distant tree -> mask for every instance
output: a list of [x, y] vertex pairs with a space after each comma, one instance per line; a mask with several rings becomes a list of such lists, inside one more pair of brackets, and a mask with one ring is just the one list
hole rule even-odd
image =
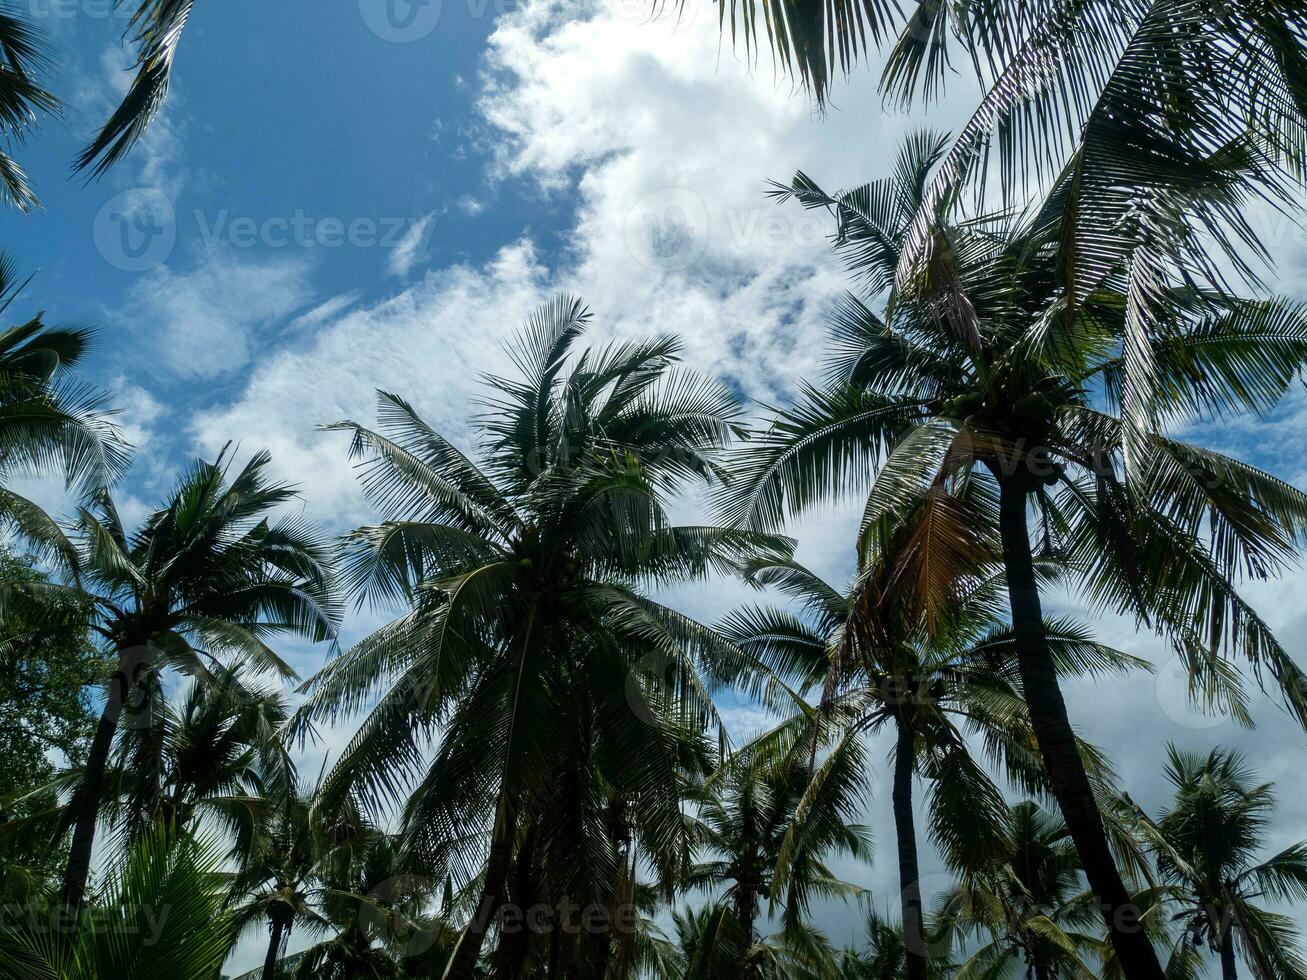
[[337, 616], [331, 582], [332, 553], [310, 524], [295, 514], [276, 517], [274, 511], [296, 498], [294, 488], [268, 480], [269, 455], [259, 452], [231, 478], [225, 450], [216, 461], [197, 461], [182, 478], [165, 506], [149, 515], [134, 535], [125, 530], [109, 491], [102, 491], [79, 514], [74, 540], [78, 579], [69, 583], [0, 582], [0, 600], [29, 599], [55, 611], [71, 606], [91, 609], [90, 627], [114, 661], [98, 723], [66, 818], [74, 833], [62, 889], [62, 904], [74, 912], [83, 905], [113, 745], [123, 723], [150, 726], [161, 674], [176, 670], [203, 681], [222, 683], [233, 671], [294, 676], [294, 672], [266, 642], [275, 635], [292, 635], [319, 642], [334, 637]]
[[1189, 955], [1205, 946], [1220, 957], [1223, 980], [1237, 980], [1238, 951], [1261, 980], [1298, 980], [1307, 976], [1298, 918], [1268, 909], [1266, 902], [1307, 900], [1307, 841], [1297, 842], [1269, 857], [1261, 857], [1276, 804], [1271, 783], [1256, 783], [1255, 774], [1240, 753], [1216, 748], [1205, 757], [1169, 746], [1165, 774], [1175, 791], [1171, 804], [1155, 823], [1139, 812], [1144, 838], [1152, 847], [1160, 873], [1176, 890], [1182, 906], [1175, 916], [1184, 928], [1176, 953]]
[[[105, 668], [105, 660], [89, 639], [85, 609], [70, 606], [62, 623], [52, 624], [44, 611], [33, 609], [31, 601], [12, 601], [0, 625], [0, 825], [10, 825], [0, 839], [0, 899], [55, 883], [66, 854], [66, 844], [50, 846], [48, 822], [37, 819], [57, 806], [56, 790], [39, 791], [53, 781], [61, 762], [82, 759], [95, 729], [96, 714], [90, 690]], [[48, 580], [31, 557], [17, 554], [0, 544], [0, 581], [42, 583]]]
[[699, 857], [686, 878], [687, 887], [714, 889], [738, 922], [727, 931], [743, 938], [742, 975], [761, 976], [753, 949], [758, 940], [758, 926], [766, 902], [769, 915], [779, 915], [789, 942], [812, 926], [805, 919], [813, 899], [842, 900], [860, 896], [861, 888], [839, 878], [826, 863], [837, 856], [870, 861], [871, 838], [869, 829], [852, 821], [864, 805], [866, 787], [861, 755], [846, 752], [833, 759], [820, 793], [809, 793], [808, 771], [800, 766], [779, 766], [770, 772], [730, 759], [695, 804], [692, 818]]

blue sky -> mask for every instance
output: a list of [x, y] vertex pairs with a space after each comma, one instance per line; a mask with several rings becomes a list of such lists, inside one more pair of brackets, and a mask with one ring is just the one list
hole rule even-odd
[[[481, 371], [504, 370], [501, 345], [535, 304], [557, 291], [578, 292], [594, 307], [596, 335], [681, 334], [689, 363], [725, 377], [747, 398], [775, 403], [818, 369], [824, 312], [845, 284], [817, 216], [767, 203], [763, 184], [802, 168], [831, 189], [880, 175], [906, 129], [926, 123], [956, 129], [975, 97], [962, 79], [932, 113], [907, 115], [884, 112], [871, 70], [836, 88], [833, 111], [818, 116], [789, 83], [718, 42], [716, 8], [706, 0], [688, 0], [683, 17], [648, 21], [644, 0], [534, 0], [529, 4], [442, 0], [411, 8], [397, 0], [393, 24], [382, 0], [199, 2], [183, 40], [169, 104], [142, 147], [98, 183], [68, 179], [69, 163], [127, 83], [122, 18], [105, 17], [105, 0], [21, 0], [54, 35], [61, 64], [53, 86], [70, 107], [20, 151], [46, 207], [31, 216], [0, 212], [0, 240], [35, 277], [15, 312], [97, 323], [101, 342], [87, 372], [111, 390], [140, 458], [122, 491], [127, 516], [138, 516], [165, 492], [179, 463], [235, 439], [244, 452], [267, 446], [282, 477], [302, 485], [305, 507], [335, 531], [368, 520], [340, 440], [314, 427], [345, 416], [371, 420], [373, 389], [384, 386], [412, 400], [429, 420], [466, 444]], [[1170, 738], [1204, 749], [1220, 742], [1244, 745], [1286, 798], [1274, 835], [1283, 844], [1307, 823], [1307, 792], [1296, 786], [1304, 737], [1267, 703], [1258, 706], [1258, 733], [1189, 715], [1171, 672], [1075, 687], [1071, 715], [1098, 719], [1085, 732], [1110, 751], [1128, 788], [1148, 806], [1161, 801], [1160, 746]], [[1303, 401], [1296, 395], [1272, 421], [1211, 428], [1205, 436], [1307, 484]], [[802, 558], [837, 580], [850, 568], [850, 511], [838, 508], [797, 526]], [[1304, 650], [1303, 578], [1253, 588], [1261, 610], [1299, 653]], [[1307, 242], [1300, 228], [1264, 220], [1286, 289], [1297, 290]], [[885, 856], [871, 869], [846, 869], [889, 897], [893, 873], [885, 794], [879, 793], [869, 815]], [[744, 595], [725, 582], [672, 597], [688, 610], [713, 620]], [[1099, 620], [1104, 639], [1167, 664], [1167, 653], [1127, 622]], [[138, 255], [122, 248], [121, 222], [141, 219], [142, 211], [165, 231]], [[819, 916], [840, 939], [852, 928], [853, 912], [827, 908]], [[731, 702], [731, 717], [741, 731], [763, 720], [755, 708]], [[295, 660], [306, 673], [322, 660], [323, 651], [298, 650]], [[349, 736], [331, 731], [305, 767]], [[69, 504], [48, 486], [37, 489], [56, 511]], [[1059, 610], [1079, 610], [1070, 594], [1055, 599]], [[375, 618], [353, 621], [347, 640]]]

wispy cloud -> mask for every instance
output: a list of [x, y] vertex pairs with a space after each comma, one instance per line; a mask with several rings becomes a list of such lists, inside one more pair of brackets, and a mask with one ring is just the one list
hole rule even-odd
[[405, 278], [418, 263], [426, 258], [426, 250], [435, 215], [429, 214], [411, 224], [389, 255], [387, 262], [387, 271], [392, 275]]

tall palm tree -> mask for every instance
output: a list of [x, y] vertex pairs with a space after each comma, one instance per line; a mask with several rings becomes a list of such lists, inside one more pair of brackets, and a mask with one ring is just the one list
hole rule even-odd
[[1276, 802], [1271, 784], [1256, 784], [1254, 772], [1240, 753], [1215, 748], [1206, 757], [1169, 746], [1165, 775], [1174, 788], [1173, 802], [1155, 823], [1138, 811], [1143, 838], [1152, 848], [1160, 874], [1179, 893], [1180, 909], [1175, 916], [1184, 928], [1176, 953], [1192, 955], [1204, 945], [1220, 958], [1223, 980], [1238, 978], [1236, 942], [1257, 978], [1307, 978], [1307, 967], [1301, 958], [1301, 940], [1293, 919], [1265, 908], [1259, 899], [1296, 900], [1307, 898], [1307, 841], [1295, 843], [1270, 857], [1259, 860]]
[[[690, 480], [716, 479], [718, 454], [732, 435], [739, 410], [727, 387], [674, 368], [679, 344], [670, 337], [574, 351], [590, 317], [579, 300], [562, 297], [537, 310], [511, 350], [520, 376], [488, 379], [494, 394], [479, 425], [482, 443], [480, 466], [432, 429], [399, 397], [382, 394], [380, 431], [350, 421], [335, 426], [354, 433], [354, 453], [370, 457], [363, 484], [389, 520], [349, 535], [347, 578], [360, 598], [409, 602], [411, 610], [324, 668], [309, 684], [301, 724], [342, 718], [379, 698], [323, 786], [323, 806], [352, 794], [377, 810], [405, 801], [406, 845], [427, 861], [427, 874], [438, 881], [450, 870], [462, 885], [483, 871], [480, 896], [445, 976], [466, 980], [476, 963], [492, 918], [503, 903], [524, 832], [552, 807], [584, 757], [592, 774], [630, 803], [627, 823], [640, 837], [644, 860], [670, 880], [686, 848], [679, 775], [685, 746], [714, 715], [700, 667], [717, 668], [739, 654], [712, 631], [647, 597], [642, 585], [698, 577], [762, 546], [788, 548], [787, 542], [750, 533], [673, 525], [665, 512], [667, 495]], [[617, 867], [588, 784], [566, 797], [577, 817], [553, 828], [598, 851], [577, 873]], [[439, 740], [432, 759], [424, 748]]]
[[694, 801], [693, 820], [699, 860], [689, 869], [685, 887], [720, 890], [720, 902], [734, 914], [746, 953], [743, 975], [758, 975], [746, 956], [758, 940], [758, 920], [764, 899], [769, 901], [769, 918], [779, 910], [784, 933], [792, 940], [808, 927], [806, 920], [813, 898], [846, 900], [859, 895], [862, 890], [838, 878], [825, 862], [840, 855], [864, 862], [871, 860], [870, 830], [854, 822], [865, 799], [865, 778], [857, 753], [844, 753], [831, 768], [832, 773], [819, 797], [809, 798], [807, 772], [800, 766], [763, 767], [747, 757], [725, 761], [722, 769]]
[[[1114, 968], [1111, 946], [1103, 937], [1099, 916], [1085, 887], [1076, 849], [1062, 820], [1031, 801], [1023, 801], [1009, 810], [1006, 846], [979, 865], [964, 870], [957, 884], [941, 897], [937, 914], [940, 940], [968, 953], [957, 969], [957, 979], [1015, 975], [1021, 971], [1035, 980], [1058, 980], [1120, 975]], [[1145, 888], [1138, 896], [1137, 903], [1152, 910], [1145, 922], [1150, 936], [1157, 940], [1165, 938], [1164, 906], [1155, 890]], [[1168, 968], [1168, 977], [1190, 976], [1192, 964], [1177, 958]]]
[[[104, 410], [101, 393], [75, 379], [72, 373], [85, 356], [92, 340], [89, 330], [75, 326], [47, 326], [39, 313], [26, 322], [0, 331], [0, 523], [24, 536], [40, 554], [67, 565], [73, 557], [57, 525], [39, 506], [5, 486], [14, 475], [61, 475], [68, 487], [84, 493], [109, 484], [123, 472], [128, 461], [125, 443]], [[30, 280], [19, 277], [13, 257], [0, 252], [0, 317], [7, 313]], [[0, 11], [0, 60], [11, 46], [4, 40], [5, 19], [11, 15]], [[4, 69], [0, 65], [0, 86], [3, 90]]]
[[323, 851], [332, 843], [310, 819], [312, 799], [293, 783], [282, 795], [273, 799], [249, 850], [232, 880], [231, 903], [238, 931], [266, 924], [269, 939], [259, 980], [275, 979], [287, 943], [296, 926], [302, 924], [315, 932], [325, 929], [328, 922], [316, 906], [320, 895]]
[[[852, 590], [840, 591], [796, 563], [753, 564], [747, 578], [759, 586], [772, 585], [801, 603], [799, 616], [769, 607], [742, 610], [728, 620], [723, 632], [780, 677], [800, 689], [822, 688], [821, 702], [813, 708], [797, 697], [798, 713], [769, 736], [812, 769], [807, 795], [820, 799], [829, 777], [828, 764], [860, 752], [860, 739], [886, 727], [894, 733], [892, 798], [898, 856], [904, 967], [911, 980], [926, 977], [932, 968], [922, 902], [913, 799], [914, 780], [918, 774], [930, 779], [930, 832], [953, 866], [966, 865], [1005, 845], [1007, 812], [999, 790], [970, 754], [976, 736], [1011, 780], [1032, 789], [1046, 786], [1032, 747], [1033, 738], [1014, 660], [1012, 631], [995, 616], [1003, 580], [992, 572], [984, 537], [986, 498], [972, 489], [958, 496], [939, 494], [920, 513], [884, 530]], [[1052, 653], [1061, 672], [1092, 674], [1141, 666], [1141, 661], [1093, 641], [1084, 629], [1066, 620], [1045, 624]], [[1106, 781], [1106, 768], [1091, 747], [1080, 746], [1098, 781]], [[819, 745], [828, 754], [822, 766], [815, 765]]]
[[[1307, 495], [1255, 467], [1168, 436], [1160, 426], [1219, 415], [1267, 411], [1287, 388], [1307, 354], [1307, 309], [1290, 301], [1249, 299], [1200, 288], [1181, 268], [1158, 289], [1149, 270], [1121, 269], [1070, 316], [1052, 242], [1069, 188], [1063, 186], [1032, 216], [985, 215], [932, 229], [929, 255], [905, 284], [895, 276], [929, 174], [944, 143], [923, 133], [909, 140], [892, 177], [831, 197], [802, 175], [778, 194], [837, 214], [838, 245], [869, 299], [848, 298], [835, 318], [835, 353], [827, 386], [809, 389], [752, 442], [739, 476], [722, 495], [728, 520], [763, 530], [777, 526], [782, 517], [870, 482], [862, 530], [959, 480], [981, 480], [998, 495], [997, 523], [1021, 684], [1048, 776], [1128, 978], [1161, 976], [1154, 949], [1131, 923], [1131, 901], [1113, 860], [1091, 783], [1077, 750], [1043, 620], [1030, 520], [1032, 504], [1039, 519], [1039, 554], [1056, 555], [1078, 573], [1087, 600], [1144, 618], [1172, 639], [1203, 696], [1233, 712], [1245, 710], [1232, 653], [1278, 682], [1288, 707], [1307, 723], [1304, 675], [1235, 588], [1240, 577], [1272, 575], [1290, 559], [1307, 526]], [[1140, 302], [1168, 323], [1166, 337], [1140, 335], [1127, 322]], [[1124, 363], [1147, 359], [1153, 386], [1145, 393], [1124, 386]], [[1157, 416], [1130, 414], [1141, 400], [1158, 409]]]
[[[159, 676], [166, 671], [181, 671], [201, 681], [219, 683], [234, 670], [294, 677], [295, 672], [265, 641], [280, 633], [323, 642], [335, 634], [336, 610], [331, 584], [331, 552], [302, 517], [290, 515], [273, 520], [272, 512], [295, 499], [293, 487], [268, 481], [269, 455], [257, 452], [229, 481], [226, 451], [213, 462], [197, 461], [181, 480], [164, 509], [153, 512], [130, 538], [108, 491], [101, 491], [79, 515], [75, 529], [76, 584], [2, 583], [0, 597], [20, 592], [45, 599], [56, 609], [75, 603], [91, 609], [91, 628], [116, 661], [79, 785], [67, 811], [73, 834], [62, 890], [63, 904], [74, 913], [83, 905], [112, 746], [123, 722], [138, 728], [152, 725]], [[129, 704], [142, 710], [123, 717]]]

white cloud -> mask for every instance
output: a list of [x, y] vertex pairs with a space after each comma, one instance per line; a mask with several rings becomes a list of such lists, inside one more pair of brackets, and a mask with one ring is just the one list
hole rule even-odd
[[199, 415], [192, 428], [204, 452], [211, 452], [231, 438], [269, 449], [280, 474], [302, 486], [316, 514], [339, 522], [360, 519], [354, 475], [345, 458], [343, 437], [317, 432], [316, 426], [348, 417], [367, 422], [373, 418], [377, 387], [408, 397], [430, 422], [456, 438], [467, 439], [468, 416], [476, 411], [473, 401], [480, 392], [478, 374], [508, 367], [500, 345], [518, 326], [522, 315], [545, 295], [545, 274], [530, 243], [509, 244], [483, 269], [456, 267], [428, 274], [421, 282], [382, 304], [355, 309], [333, 324], [320, 329], [307, 344], [301, 335], [289, 346], [262, 359], [237, 403]]
[[287, 330], [294, 331], [309, 329], [335, 319], [346, 310], [358, 302], [362, 296], [362, 290], [353, 290], [334, 296], [293, 319], [288, 325]]
[[280, 321], [312, 299], [309, 262], [299, 257], [247, 256], [234, 250], [215, 249], [203, 253], [202, 261], [187, 271], [176, 271], [168, 265], [147, 272], [129, 291], [125, 306], [117, 314], [127, 329], [143, 332], [152, 350], [158, 351], [160, 366], [184, 378], [213, 378], [241, 368], [249, 360], [252, 336], [259, 328]]
[[[860, 78], [839, 93], [845, 107], [822, 119], [806, 102], [735, 60], [720, 57], [715, 17], [687, 21], [623, 19], [614, 7], [562, 0], [526, 4], [501, 18], [489, 44], [480, 109], [496, 139], [496, 174], [575, 196], [576, 214], [566, 251], [545, 257], [530, 239], [508, 246], [482, 268], [460, 267], [433, 272], [386, 303], [322, 324], [311, 347], [295, 344], [259, 363], [243, 395], [228, 408], [206, 413], [195, 425], [208, 444], [231, 436], [266, 442], [305, 483], [312, 502], [335, 510], [342, 502], [340, 453], [311, 426], [342, 413], [371, 417], [370, 389], [383, 386], [415, 400], [444, 425], [464, 425], [477, 373], [494, 365], [496, 347], [550, 291], [578, 292], [592, 305], [599, 334], [677, 333], [685, 342], [687, 362], [735, 381], [750, 396], [772, 400], [790, 395], [794, 380], [817, 369], [825, 307], [847, 284], [826, 246], [829, 222], [795, 207], [777, 208], [764, 198], [766, 177], [786, 178], [801, 166], [833, 187], [879, 175], [908, 121], [883, 115], [869, 78]], [[391, 270], [406, 272], [406, 258], [397, 251]]]
[[429, 231], [436, 215], [428, 214], [420, 219], [413, 221], [388, 257], [386, 270], [392, 275], [405, 278], [418, 263], [426, 258], [426, 250], [429, 240]]

